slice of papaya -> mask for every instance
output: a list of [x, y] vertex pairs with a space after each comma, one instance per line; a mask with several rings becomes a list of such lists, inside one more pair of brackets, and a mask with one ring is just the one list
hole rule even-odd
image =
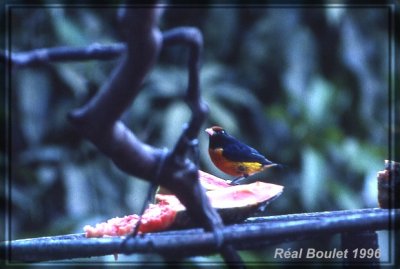
[[[171, 227], [176, 217], [177, 210], [168, 204], [162, 202], [157, 204], [150, 204], [149, 208], [144, 212], [138, 232], [143, 233], [155, 232], [165, 230]], [[123, 236], [132, 233], [139, 219], [139, 215], [133, 214], [128, 216], [111, 218], [105, 222], [99, 223], [94, 226], [87, 225], [83, 228], [86, 237], [120, 236]]]
[[225, 180], [208, 173], [203, 171], [199, 170], [199, 180], [203, 187], [207, 190], [213, 190], [230, 187], [232, 186]]
[[[264, 209], [267, 203], [278, 197], [283, 191], [283, 186], [279, 185], [261, 182], [258, 181], [250, 184], [231, 186], [227, 188], [219, 189], [205, 192], [209, 198], [212, 205], [219, 213], [225, 224], [235, 223], [240, 222], [247, 218], [257, 211], [257, 210]], [[168, 195], [156, 194], [156, 201], [171, 205], [176, 211], [176, 217], [170, 228], [186, 228], [196, 226], [196, 224], [192, 223], [186, 212], [184, 205], [183, 206], [175, 195]]]
[[[225, 180], [220, 178], [206, 172], [199, 170], [199, 180], [202, 186], [207, 190], [214, 190], [228, 187], [232, 186]], [[164, 187], [160, 186], [159, 187], [157, 191], [158, 194], [173, 194], [173, 193]]]
[[[271, 201], [283, 192], [283, 186], [261, 182], [256, 182], [249, 184], [231, 186], [222, 179], [201, 171], [199, 171], [200, 180], [204, 187], [208, 189], [213, 189], [206, 192], [213, 207], [217, 209], [225, 224], [239, 222], [250, 216], [256, 211], [263, 208]], [[151, 204], [142, 217], [142, 222], [139, 228], [139, 233], [155, 232], [170, 229], [186, 228], [196, 226], [189, 217], [184, 206], [175, 195], [167, 194], [159, 194], [156, 195], [157, 204]], [[87, 237], [120, 236], [130, 234], [138, 222], [139, 216], [134, 214], [120, 218], [116, 217], [111, 219], [106, 222], [100, 223], [95, 226], [85, 225], [84, 230]]]

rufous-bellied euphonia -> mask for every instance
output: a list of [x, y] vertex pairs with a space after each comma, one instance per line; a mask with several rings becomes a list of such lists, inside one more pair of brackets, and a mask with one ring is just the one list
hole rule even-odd
[[270, 167], [277, 166], [281, 166], [281, 165], [270, 161], [256, 150], [253, 148], [241, 142], [229, 134], [221, 127], [217, 126], [213, 126], [205, 130], [209, 135], [209, 146], [208, 151], [211, 159], [215, 166], [228, 175], [238, 177], [232, 181], [232, 183], [241, 178], [249, 176]]

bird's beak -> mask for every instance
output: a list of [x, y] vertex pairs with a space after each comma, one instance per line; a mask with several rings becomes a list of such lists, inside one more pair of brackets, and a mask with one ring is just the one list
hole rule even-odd
[[205, 129], [205, 131], [206, 132], [211, 136], [215, 133], [213, 129], [212, 128], [209, 128]]

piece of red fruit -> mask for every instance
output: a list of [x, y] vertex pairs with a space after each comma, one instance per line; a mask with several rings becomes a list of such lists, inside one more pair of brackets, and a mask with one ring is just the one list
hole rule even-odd
[[[223, 180], [207, 173], [199, 171], [200, 182], [208, 189], [213, 189], [206, 192], [213, 207], [217, 209], [222, 218], [225, 223], [232, 223], [239, 222], [247, 218], [257, 210], [264, 207], [269, 202], [280, 195], [283, 191], [283, 186], [261, 182], [256, 182], [249, 184], [231, 186]], [[142, 222], [139, 228], [139, 233], [155, 232], [175, 228], [185, 228], [197, 225], [190, 220], [186, 212], [184, 205], [180, 203], [179, 199], [175, 196], [170, 194], [156, 194], [156, 204], [151, 204], [142, 217]], [[139, 218], [137, 215], [130, 215], [120, 218], [116, 217], [111, 219], [106, 222], [100, 223], [93, 227], [87, 224], [84, 228], [86, 237], [119, 236], [130, 234], [133, 230], [137, 223]]]

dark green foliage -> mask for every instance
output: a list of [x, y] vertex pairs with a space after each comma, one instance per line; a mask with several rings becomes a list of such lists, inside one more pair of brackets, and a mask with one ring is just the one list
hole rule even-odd
[[[389, 127], [389, 86], [394, 75], [390, 67], [391, 60], [389, 50], [391, 39], [388, 8], [368, 8], [332, 7], [328, 6], [315, 8], [223, 7], [182, 9], [177, 7], [165, 10], [161, 23], [162, 30], [177, 26], [188, 25], [199, 27], [203, 31], [205, 44], [201, 79], [202, 93], [210, 108], [207, 126], [221, 125], [231, 134], [255, 148], [273, 161], [288, 166], [283, 170], [270, 170], [254, 177], [285, 186], [284, 194], [267, 208], [267, 214], [281, 214], [302, 212], [376, 207], [376, 172], [384, 168], [384, 160], [389, 158], [388, 137]], [[78, 136], [66, 120], [66, 113], [87, 101], [106, 81], [117, 61], [91, 61], [85, 62], [51, 64], [47, 66], [13, 71], [11, 77], [11, 190], [11, 230], [13, 238], [77, 232], [81, 232], [84, 225], [136, 212], [144, 199], [146, 184], [122, 173], [89, 143]], [[186, 88], [187, 76], [186, 64], [187, 54], [180, 47], [162, 51], [159, 62], [149, 75], [143, 90], [122, 118], [141, 140], [156, 146], [172, 148], [181, 132], [182, 124], [188, 120], [189, 111], [181, 99]], [[12, 52], [55, 46], [84, 46], [96, 42], [106, 44], [120, 41], [116, 21], [116, 9], [35, 7], [12, 9], [10, 31]], [[205, 133], [200, 136], [202, 169], [227, 179], [212, 165], [207, 153], [208, 138]], [[255, 259], [262, 259], [262, 253], [247, 255]]]

